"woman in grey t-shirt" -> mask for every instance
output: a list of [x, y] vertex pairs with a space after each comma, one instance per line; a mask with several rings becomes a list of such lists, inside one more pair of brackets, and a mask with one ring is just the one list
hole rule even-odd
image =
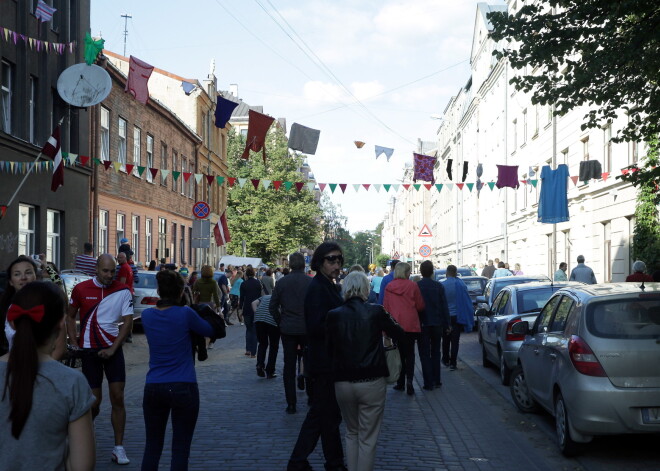
[[51, 356], [58, 335], [63, 326], [65, 301], [63, 291], [54, 284], [45, 282], [32, 282], [16, 293], [7, 312], [7, 319], [16, 332], [10, 352], [0, 358], [0, 469], [9, 471], [42, 469], [63, 470], [92, 470], [95, 463], [95, 445], [90, 408], [95, 400], [83, 374], [55, 361]]

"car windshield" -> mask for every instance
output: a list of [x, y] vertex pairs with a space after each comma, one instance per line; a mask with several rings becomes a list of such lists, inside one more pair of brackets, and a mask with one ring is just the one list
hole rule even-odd
[[637, 339], [660, 338], [660, 295], [650, 295], [646, 297], [641, 294], [638, 298], [610, 300], [592, 303], [588, 306], [586, 315], [587, 327], [590, 332], [596, 336], [604, 338], [621, 339]]
[[483, 292], [485, 285], [482, 281], [482, 280], [477, 279], [475, 280], [463, 280], [465, 283], [467, 287], [470, 294], [474, 294], [479, 295], [483, 294]]
[[153, 274], [139, 273], [138, 276], [138, 281], [134, 284], [134, 288], [141, 288], [156, 289], [157, 287], [155, 272]]
[[534, 281], [540, 281], [536, 279], [529, 279], [523, 280], [519, 279], [508, 279], [507, 277], [497, 278], [497, 282], [493, 283], [492, 289], [493, 291], [491, 296], [493, 300], [497, 294], [505, 287], [514, 284], [528, 283]]
[[517, 302], [519, 313], [525, 313], [540, 312], [554, 291], [560, 288], [553, 289], [550, 287], [543, 288], [517, 291]]

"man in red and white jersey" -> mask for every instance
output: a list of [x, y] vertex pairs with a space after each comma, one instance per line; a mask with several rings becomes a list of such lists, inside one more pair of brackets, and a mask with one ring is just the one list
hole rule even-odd
[[[97, 260], [95, 278], [75, 285], [71, 295], [67, 318], [67, 332], [71, 342], [76, 342], [78, 348], [83, 349], [82, 362], [82, 370], [96, 399], [92, 407], [92, 413], [94, 418], [98, 415], [102, 398], [102, 385], [104, 372], [107, 379], [112, 409], [112, 423], [114, 431], [115, 444], [111, 459], [121, 465], [130, 463], [123, 447], [123, 440], [126, 417], [124, 402], [125, 366], [122, 346], [132, 328], [133, 318], [133, 305], [131, 292], [127, 286], [114, 279], [116, 267], [114, 258], [108, 254], [102, 254]], [[81, 332], [77, 335], [75, 318], [79, 314]]]

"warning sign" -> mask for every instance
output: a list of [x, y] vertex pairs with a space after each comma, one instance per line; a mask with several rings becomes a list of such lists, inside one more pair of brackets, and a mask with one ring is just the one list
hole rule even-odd
[[400, 256], [399, 255], [398, 251], [396, 252], [395, 253], [393, 257], [393, 259], [399, 259]]
[[417, 235], [420, 237], [431, 237], [432, 235], [432, 234], [427, 224], [424, 224], [419, 234]]

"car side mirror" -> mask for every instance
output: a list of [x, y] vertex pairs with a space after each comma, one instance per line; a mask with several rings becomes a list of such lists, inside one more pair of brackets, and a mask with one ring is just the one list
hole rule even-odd
[[479, 317], [485, 317], [489, 315], [489, 311], [487, 309], [483, 308], [480, 308], [476, 310], [475, 315]]
[[523, 335], [528, 335], [530, 334], [529, 323], [528, 321], [521, 321], [512, 325], [511, 330], [512, 334]]

